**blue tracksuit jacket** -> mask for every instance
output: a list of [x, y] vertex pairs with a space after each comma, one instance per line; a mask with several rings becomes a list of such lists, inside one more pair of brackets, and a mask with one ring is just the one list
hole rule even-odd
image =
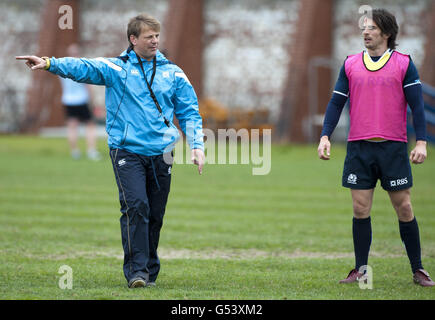
[[[49, 71], [62, 77], [70, 78], [75, 81], [98, 85], [104, 85], [106, 89], [105, 97], [106, 109], [106, 130], [108, 134], [108, 144], [110, 148], [117, 148], [124, 149], [130, 152], [148, 156], [156, 155], [171, 151], [179, 137], [178, 131], [172, 122], [174, 114], [177, 118], [191, 148], [203, 149], [202, 119], [199, 113], [197, 97], [193, 88], [185, 74], [179, 67], [167, 60], [163, 54], [158, 51], [156, 57], [157, 66], [152, 88], [165, 116], [170, 122], [169, 129], [166, 125], [151, 97], [134, 51], [125, 51], [120, 55], [129, 58], [123, 60], [119, 58], [98, 58], [94, 59], [76, 58], [50, 58], [51, 63]], [[152, 61], [142, 60], [145, 73], [149, 82], [151, 77], [153, 65]]]

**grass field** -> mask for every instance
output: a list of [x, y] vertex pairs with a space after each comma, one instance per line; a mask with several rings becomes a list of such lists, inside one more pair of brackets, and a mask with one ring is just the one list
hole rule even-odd
[[[272, 169], [269, 175], [253, 177], [251, 165], [208, 165], [200, 177], [194, 165], [174, 165], [173, 180], [159, 247], [162, 269], [155, 288], [128, 290], [122, 271], [122, 256], [117, 191], [105, 141], [99, 141], [99, 148], [104, 154], [104, 161], [71, 160], [66, 139], [47, 139], [32, 137], [0, 136], [0, 299], [272, 299], [435, 299], [435, 289], [414, 286], [408, 261], [400, 239], [397, 220], [386, 193], [377, 187], [372, 214], [373, 240], [369, 264], [373, 270], [373, 290], [361, 290], [357, 284], [339, 285], [337, 281], [344, 277], [354, 264], [351, 230], [352, 212], [349, 191], [341, 187], [341, 173], [345, 152], [344, 145], [333, 145], [331, 161], [318, 161], [315, 146], [272, 146]], [[419, 222], [422, 243], [423, 265], [435, 277], [435, 148], [428, 148], [428, 159], [424, 165], [414, 167], [413, 207]], [[69, 265], [73, 271], [73, 286], [71, 290], [59, 288], [59, 267]]]

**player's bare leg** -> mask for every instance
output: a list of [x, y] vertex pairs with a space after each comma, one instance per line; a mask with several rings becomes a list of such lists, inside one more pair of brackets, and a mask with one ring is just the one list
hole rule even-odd
[[101, 159], [101, 155], [99, 153], [96, 148], [96, 139], [97, 141], [96, 132], [96, 126], [94, 122], [90, 120], [86, 124], [86, 132], [87, 150], [87, 154], [89, 159], [94, 160], [96, 161]]
[[80, 158], [80, 151], [78, 147], [78, 132], [79, 122], [76, 118], [71, 118], [67, 120], [68, 141], [70, 146], [71, 154], [74, 159], [76, 159]]
[[374, 189], [363, 190], [357, 189], [351, 189], [352, 200], [353, 204], [353, 210], [354, 218], [359, 219], [365, 219], [369, 217], [370, 217], [370, 213], [373, 201], [373, 199]]
[[410, 195], [410, 189], [404, 189], [406, 190], [392, 191], [388, 192], [391, 202], [397, 214], [399, 221], [406, 222], [412, 221], [414, 218], [411, 202]]

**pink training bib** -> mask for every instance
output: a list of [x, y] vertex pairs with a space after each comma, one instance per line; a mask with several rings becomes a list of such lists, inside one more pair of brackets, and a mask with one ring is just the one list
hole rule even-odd
[[407, 130], [406, 126], [407, 122], [407, 102], [403, 90], [403, 82], [410, 60], [409, 56], [394, 51], [388, 56], [384, 56], [380, 59], [386, 61], [377, 66], [371, 60], [367, 53], [362, 52], [358, 54], [349, 56], [345, 62], [345, 71], [349, 81], [350, 123], [350, 129], [347, 141], [364, 140], [374, 138], [382, 138], [388, 140], [400, 141], [407, 142]]

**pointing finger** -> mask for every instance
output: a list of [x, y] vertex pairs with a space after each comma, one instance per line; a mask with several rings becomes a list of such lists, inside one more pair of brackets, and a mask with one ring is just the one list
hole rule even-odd
[[16, 60], [28, 60], [32, 57], [30, 56], [16, 56], [16, 58], [15, 56]]

